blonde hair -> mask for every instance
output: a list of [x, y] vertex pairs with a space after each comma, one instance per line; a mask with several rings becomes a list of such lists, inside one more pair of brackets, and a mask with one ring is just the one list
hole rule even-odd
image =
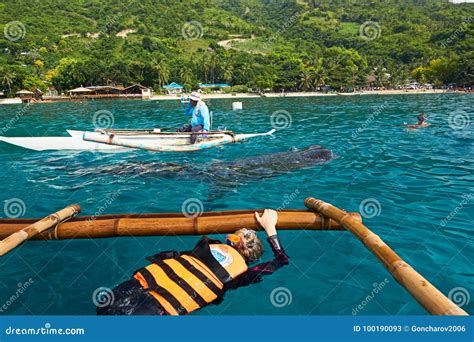
[[236, 231], [234, 234], [240, 237], [240, 241], [233, 246], [244, 258], [247, 263], [252, 263], [259, 259], [263, 254], [263, 245], [261, 241], [254, 230], [244, 228]]

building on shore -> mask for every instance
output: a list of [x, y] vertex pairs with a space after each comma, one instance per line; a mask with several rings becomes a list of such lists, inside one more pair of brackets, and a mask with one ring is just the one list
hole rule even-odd
[[48, 88], [45, 93], [45, 96], [50, 97], [55, 97], [59, 96], [59, 95], [58, 91], [53, 87], [52, 86], [48, 87]]
[[88, 89], [90, 91], [89, 95], [98, 95], [96, 96], [105, 95], [118, 95], [122, 94], [123, 88], [124, 87], [116, 86], [89, 86], [84, 88]]
[[68, 91], [67, 93], [72, 97], [78, 97], [90, 95], [94, 92], [93, 91], [87, 88], [81, 87], [79, 87]]
[[177, 83], [173, 82], [169, 84], [162, 87], [163, 89], [167, 91], [167, 93], [171, 95], [174, 94], [181, 94], [183, 91], [183, 86]]
[[152, 93], [151, 89], [139, 84], [134, 84], [126, 87], [120, 86], [89, 86], [83, 87], [83, 86], [67, 91], [67, 96], [52, 96], [45, 99], [47, 100], [54, 101], [58, 101], [72, 99], [72, 100], [87, 99], [97, 99], [120, 98], [149, 98]]
[[[32, 102], [36, 101], [36, 97], [34, 92], [27, 90], [23, 89], [17, 92], [16, 91], [16, 96], [21, 99], [22, 102]], [[40, 92], [39, 94], [39, 95], [43, 94], [41, 92], [42, 91], [36, 90]]]
[[144, 88], [146, 89], [142, 89], [142, 98], [148, 100], [152, 98], [154, 94], [153, 90], [150, 88]]
[[123, 88], [121, 93], [124, 94], [140, 94], [143, 96], [144, 96], [149, 93], [148, 92], [152, 91], [152, 89], [139, 84], [134, 84], [127, 87]]

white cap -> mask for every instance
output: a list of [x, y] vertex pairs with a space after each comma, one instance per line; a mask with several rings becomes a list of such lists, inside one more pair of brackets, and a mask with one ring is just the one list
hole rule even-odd
[[201, 99], [201, 95], [197, 92], [192, 92], [189, 97], [190, 99], [191, 100], [196, 101], [200, 101]]

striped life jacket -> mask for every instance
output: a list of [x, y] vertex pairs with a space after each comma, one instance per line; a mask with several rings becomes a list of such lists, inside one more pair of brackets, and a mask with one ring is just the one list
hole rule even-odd
[[184, 315], [201, 308], [221, 297], [225, 290], [225, 284], [247, 271], [248, 267], [243, 257], [232, 247], [213, 240], [203, 237], [191, 252], [164, 259], [158, 258], [148, 258], [153, 263], [135, 272], [134, 277], [141, 285], [165, 310], [169, 315]]

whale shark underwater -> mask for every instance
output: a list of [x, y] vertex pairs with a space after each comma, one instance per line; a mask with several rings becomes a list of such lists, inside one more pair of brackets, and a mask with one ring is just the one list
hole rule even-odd
[[335, 158], [333, 152], [319, 145], [311, 145], [302, 149], [297, 149], [295, 148], [289, 151], [266, 154], [239, 159], [228, 162], [217, 162], [213, 163], [211, 169], [218, 172], [218, 171], [223, 169], [237, 171], [240, 173], [244, 173], [260, 171], [275, 173], [285, 173], [291, 171], [325, 163]]
[[301, 149], [294, 148], [289, 151], [279, 152], [260, 155], [237, 159], [232, 161], [217, 161], [212, 163], [205, 168], [205, 173], [211, 176], [215, 185], [222, 186], [233, 186], [255, 180], [274, 177], [294, 171], [311, 167], [316, 165], [320, 165], [328, 162], [336, 157], [333, 152], [319, 145], [311, 145]]
[[[115, 159], [107, 164], [102, 163], [98, 165], [84, 167], [84, 163], [74, 164], [75, 170], [72, 165], [66, 165], [59, 160], [54, 163], [62, 163], [59, 167], [64, 169], [68, 176], [79, 177], [86, 182], [95, 182], [99, 179], [104, 179], [104, 176], [112, 176], [113, 179], [107, 178], [108, 183], [116, 182], [122, 184], [137, 181], [149, 183], [163, 183], [164, 188], [176, 181], [190, 181], [195, 184], [200, 183], [206, 184], [209, 188], [207, 192], [207, 199], [203, 199], [206, 210], [211, 210], [219, 206], [219, 201], [226, 198], [228, 192], [235, 192], [239, 187], [249, 183], [271, 178], [328, 163], [337, 157], [333, 152], [319, 145], [311, 145], [300, 149], [294, 148], [287, 151], [250, 156], [229, 161], [211, 161], [198, 164], [194, 163], [178, 163], [174, 162], [130, 160], [119, 162]], [[155, 184], [158, 192], [160, 188], [159, 184]]]
[[198, 165], [192, 164], [180, 164], [172, 162], [155, 162], [129, 161], [122, 163], [91, 168], [86, 170], [82, 169], [76, 172], [83, 174], [94, 175], [112, 174], [117, 176], [142, 177], [152, 177], [164, 179], [174, 179], [179, 180], [192, 179], [203, 182], [208, 182], [220, 187], [229, 187], [259, 179], [273, 177], [293, 171], [327, 163], [337, 157], [333, 152], [319, 145], [311, 145], [301, 149], [294, 148], [288, 151], [272, 153], [242, 158], [230, 161], [214, 161]]

